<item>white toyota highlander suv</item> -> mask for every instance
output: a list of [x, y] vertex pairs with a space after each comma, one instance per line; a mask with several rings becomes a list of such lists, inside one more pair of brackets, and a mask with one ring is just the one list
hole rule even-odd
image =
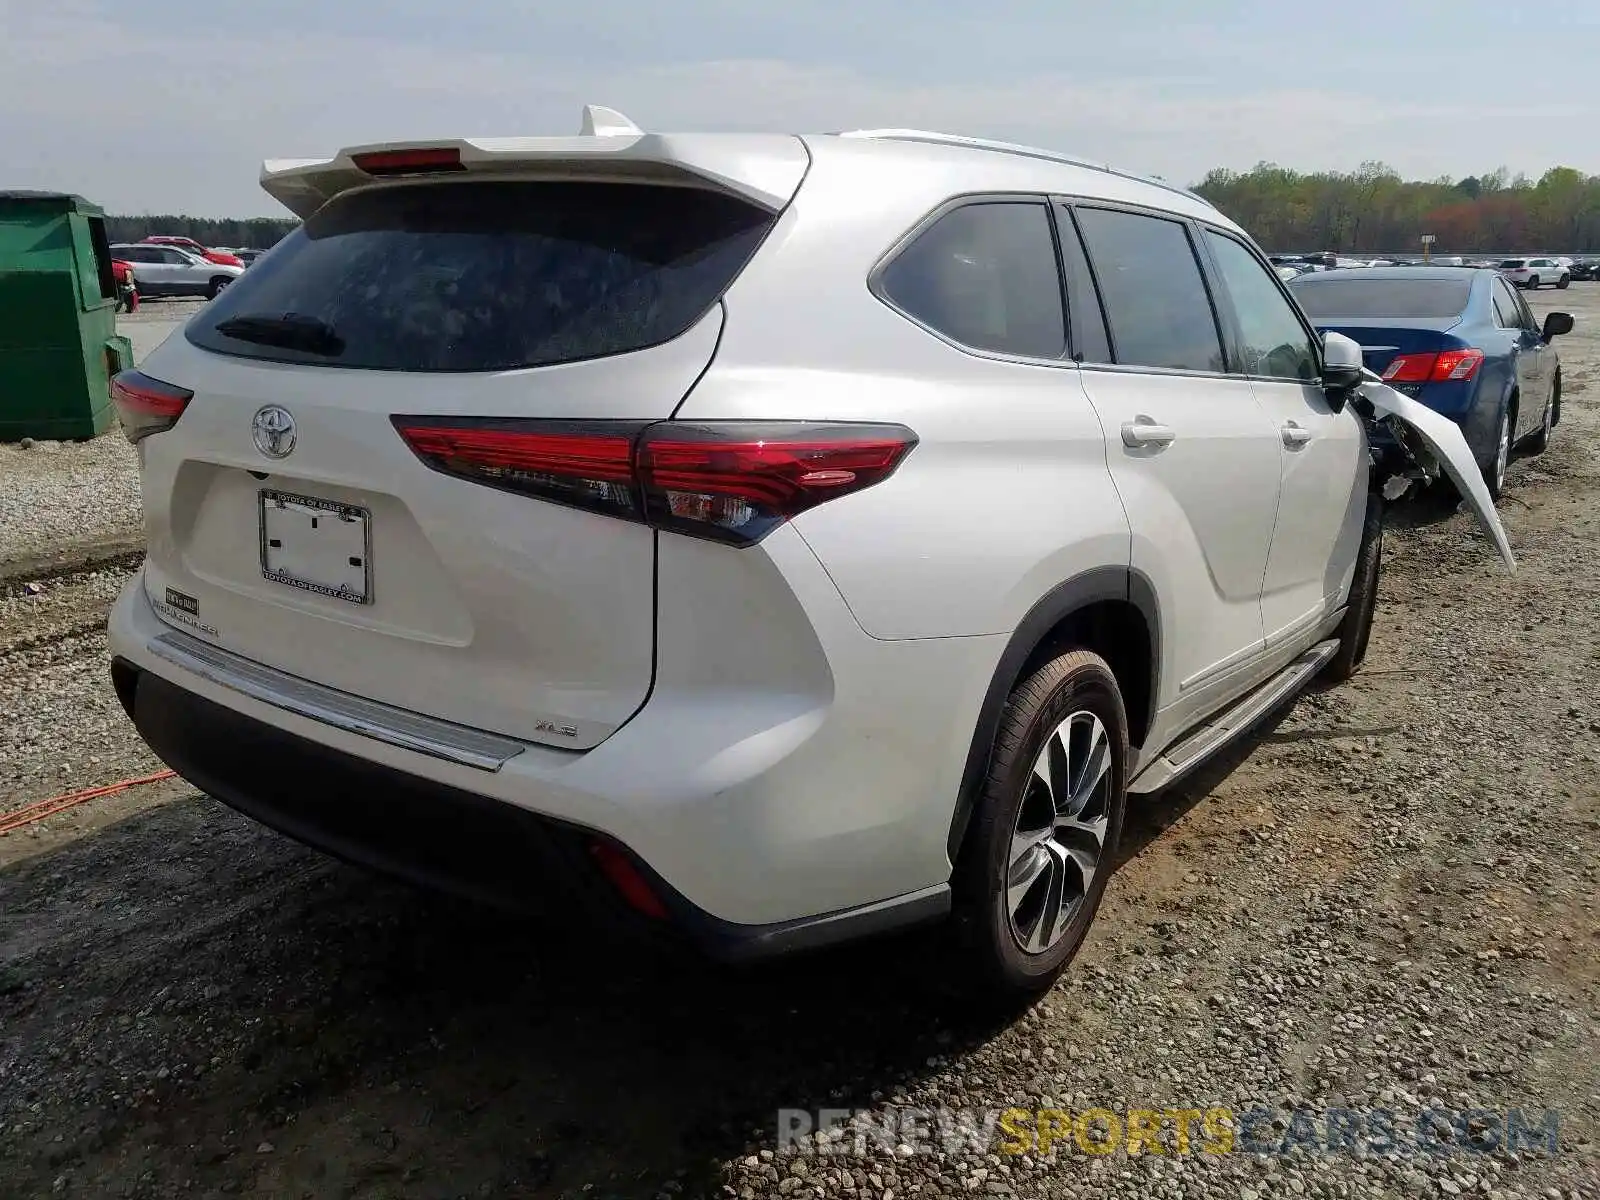
[[[1334, 334], [1322, 343], [1242, 230], [1190, 192], [1044, 151], [902, 129], [819, 135], [646, 135], [611, 110], [588, 109], [581, 136], [395, 144], [264, 165], [262, 185], [306, 223], [113, 388], [143, 470], [149, 557], [110, 617], [114, 684], [144, 739], [193, 784], [269, 825], [348, 859], [494, 902], [659, 929], [728, 958], [787, 951], [950, 915], [979, 980], [1017, 992], [1047, 987], [1081, 942], [1111, 870], [1127, 799], [1181, 776], [1319, 673], [1347, 677], [1363, 658], [1377, 586], [1381, 521], [1363, 422], [1407, 402], [1361, 375], [1359, 348]], [[1482, 482], [1442, 417], [1433, 445], [1482, 511]]]

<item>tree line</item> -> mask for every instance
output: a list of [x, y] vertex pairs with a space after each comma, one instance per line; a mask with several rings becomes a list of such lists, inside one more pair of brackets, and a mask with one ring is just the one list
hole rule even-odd
[[[1406, 180], [1386, 164], [1368, 161], [1352, 172], [1301, 172], [1264, 162], [1243, 173], [1220, 168], [1210, 171], [1194, 189], [1250, 232], [1269, 251], [1331, 251], [1345, 253], [1420, 252], [1422, 234], [1433, 234], [1435, 254], [1532, 251], [1583, 253], [1600, 252], [1600, 178], [1563, 165], [1549, 169], [1536, 181], [1501, 169], [1460, 179]], [[291, 218], [218, 219], [177, 215], [107, 217], [107, 232], [112, 242], [136, 241], [150, 234], [186, 235], [207, 246], [270, 247], [299, 224]]]
[[1364, 162], [1356, 171], [1303, 173], [1265, 162], [1244, 173], [1215, 168], [1194, 189], [1251, 233], [1268, 251], [1421, 252], [1420, 236], [1432, 233], [1434, 254], [1537, 252], [1584, 254], [1600, 250], [1600, 178], [1562, 165], [1547, 170], [1537, 181], [1499, 169], [1485, 175], [1428, 181], [1406, 180], [1382, 162]]
[[113, 244], [139, 241], [150, 235], [172, 235], [189, 237], [207, 247], [252, 248], [269, 248], [299, 225], [294, 219], [264, 218], [233, 219], [195, 217], [183, 215], [115, 216], [105, 217], [108, 240]]

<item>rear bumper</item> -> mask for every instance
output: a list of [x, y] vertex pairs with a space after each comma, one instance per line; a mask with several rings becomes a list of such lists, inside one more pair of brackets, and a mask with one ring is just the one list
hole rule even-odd
[[[653, 698], [628, 724], [594, 750], [576, 752], [529, 744], [487, 769], [385, 741], [279, 702], [161, 653], [175, 629], [154, 613], [139, 572], [113, 607], [108, 633], [120, 691], [140, 732], [165, 761], [200, 788], [270, 826], [352, 861], [492, 903], [565, 915], [606, 911], [592, 894], [599, 877], [591, 849], [596, 836], [627, 850], [671, 915], [670, 928], [719, 958], [742, 958], [815, 946], [937, 917], [949, 909], [947, 831], [980, 697], [1004, 638], [950, 638], [916, 642], [877, 642], [864, 635], [798, 536], [784, 550], [816, 635], [835, 662], [816, 690], [783, 693], [743, 686], [717, 662], [710, 634], [674, 624], [702, 618], [664, 608], [665, 629]], [[725, 613], [702, 601], [723, 640], [747, 644]], [[705, 563], [685, 562], [682, 569], [702, 576], [716, 569], [713, 546]], [[786, 654], [791, 641], [768, 637], [771, 655]]]
[[628, 905], [595, 862], [597, 833], [332, 749], [209, 701], [118, 657], [111, 666], [116, 691], [144, 739], [165, 762], [196, 787], [265, 825], [342, 859], [428, 887], [569, 927], [688, 943], [720, 960], [745, 960], [812, 948], [941, 917], [949, 908], [946, 888], [813, 918], [763, 925], [741, 925], [717, 919], [694, 905], [635, 857], [634, 864], [669, 915], [665, 920], [645, 916]]

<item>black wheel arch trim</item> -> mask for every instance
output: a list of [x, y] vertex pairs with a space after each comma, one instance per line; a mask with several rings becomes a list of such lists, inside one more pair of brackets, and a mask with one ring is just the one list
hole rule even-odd
[[1057, 585], [1039, 599], [1018, 624], [1001, 655], [980, 708], [979, 716], [963, 771], [948, 838], [948, 852], [952, 865], [957, 862], [1000, 724], [1004, 706], [1029, 660], [1057, 627], [1073, 615], [1099, 602], [1118, 601], [1130, 603], [1142, 613], [1149, 635], [1151, 663], [1147, 714], [1143, 714], [1145, 729], [1152, 728], [1159, 694], [1159, 666], [1161, 659], [1161, 629], [1159, 605], [1153, 584], [1140, 571], [1125, 567], [1095, 568]]

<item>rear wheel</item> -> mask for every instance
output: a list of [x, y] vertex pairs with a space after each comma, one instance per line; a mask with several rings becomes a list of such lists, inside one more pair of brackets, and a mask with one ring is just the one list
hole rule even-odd
[[990, 759], [990, 766], [956, 878], [959, 931], [987, 992], [1020, 999], [1049, 989], [1077, 951], [1099, 906], [1118, 843], [1125, 809], [1128, 736], [1125, 709], [1115, 677], [1103, 657], [1084, 650], [1071, 650], [1042, 665], [1019, 684], [1008, 700]]
[[1541, 454], [1548, 448], [1552, 429], [1558, 418], [1558, 413], [1560, 386], [1560, 377], [1558, 373], [1554, 381], [1542, 415], [1540, 427], [1526, 439], [1525, 444], [1528, 451], [1535, 454]]
[[1527, 290], [1537, 290], [1540, 286], [1540, 278], [1536, 275], [1531, 277], [1526, 285]]
[[207, 299], [213, 299], [229, 285], [231, 281], [230, 277], [226, 276], [216, 276], [211, 279], [208, 287], [207, 294]]
[[1362, 535], [1344, 617], [1339, 628], [1339, 649], [1323, 668], [1322, 677], [1334, 683], [1344, 682], [1353, 676], [1365, 658], [1374, 619], [1381, 566], [1384, 506], [1382, 496], [1375, 492], [1369, 495]]

